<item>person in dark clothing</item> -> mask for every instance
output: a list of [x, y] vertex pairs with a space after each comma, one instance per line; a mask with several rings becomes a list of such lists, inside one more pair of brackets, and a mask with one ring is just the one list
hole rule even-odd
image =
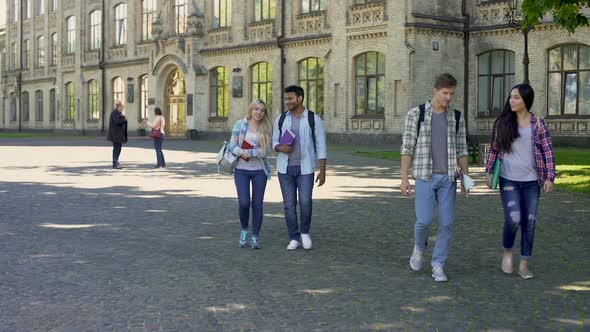
[[107, 139], [113, 143], [113, 156], [112, 154], [113, 169], [122, 169], [118, 161], [122, 149], [122, 145], [128, 141], [127, 128], [127, 119], [124, 112], [125, 108], [122, 101], [116, 101], [115, 108], [112, 112], [110, 116], [108, 134]]

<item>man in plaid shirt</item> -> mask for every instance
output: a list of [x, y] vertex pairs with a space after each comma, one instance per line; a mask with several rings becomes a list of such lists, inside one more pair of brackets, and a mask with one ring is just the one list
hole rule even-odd
[[[438, 76], [434, 85], [432, 102], [414, 108], [407, 113], [401, 151], [401, 159], [402, 174], [400, 190], [405, 197], [411, 197], [412, 193], [409, 178], [409, 168], [413, 158], [413, 174], [416, 194], [415, 203], [416, 220], [415, 225], [415, 242], [413, 252], [410, 261], [411, 268], [416, 271], [422, 268], [422, 255], [427, 243], [429, 228], [433, 220], [435, 202], [438, 203], [439, 226], [431, 264], [432, 268], [432, 277], [437, 281], [446, 281], [447, 277], [444, 272], [444, 265], [447, 260], [454, 218], [456, 194], [456, 169], [458, 164], [463, 174], [468, 174], [468, 152], [464, 119], [458, 111], [448, 110], [458, 82], [452, 75], [446, 73]], [[422, 121], [420, 108], [424, 108]]]

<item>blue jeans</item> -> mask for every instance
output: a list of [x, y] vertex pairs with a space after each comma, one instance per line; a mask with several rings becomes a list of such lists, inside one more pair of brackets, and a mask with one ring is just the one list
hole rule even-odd
[[448, 257], [449, 250], [455, 211], [456, 191], [456, 181], [451, 182], [447, 174], [433, 174], [431, 181], [424, 181], [416, 178], [415, 190], [416, 194], [415, 201], [416, 222], [415, 225], [415, 246], [424, 251], [428, 238], [429, 228], [433, 221], [435, 201], [438, 203], [438, 217], [439, 221], [437, 237], [431, 262], [432, 266], [438, 266], [443, 267]]
[[[264, 170], [250, 171], [246, 170], [236, 169], [234, 173], [234, 178], [238, 196], [240, 222], [243, 230], [247, 230], [249, 223], [249, 217], [250, 205], [252, 208], [252, 235], [258, 237], [261, 229], [263, 217], [263, 202], [267, 180], [268, 180]], [[252, 183], [252, 200], [250, 197], [250, 183]]]
[[539, 199], [540, 191], [540, 187], [537, 181], [513, 181], [500, 177], [500, 190], [502, 203], [504, 210], [503, 247], [508, 250], [513, 248], [515, 240], [519, 227], [521, 227], [521, 259], [528, 259], [532, 254], [533, 245], [536, 220], [536, 215]]
[[[289, 238], [292, 240], [300, 241], [300, 234], [309, 234], [312, 212], [312, 195], [314, 183], [314, 174], [301, 175], [301, 166], [288, 166], [286, 175], [279, 173], [278, 176], [283, 198], [285, 215]], [[298, 222], [297, 213], [297, 195], [298, 193], [301, 219], [300, 225]]]
[[162, 134], [160, 138], [153, 138], [154, 146], [156, 152], [157, 162], [157, 166], [161, 167], [165, 167], [166, 165], [164, 157], [162, 150], [162, 146], [164, 139], [164, 135]]

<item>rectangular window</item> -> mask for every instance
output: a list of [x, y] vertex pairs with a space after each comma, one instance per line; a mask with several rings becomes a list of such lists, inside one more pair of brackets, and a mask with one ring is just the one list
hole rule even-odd
[[547, 94], [548, 112], [548, 116], [563, 116], [590, 115], [590, 47], [585, 45], [572, 44], [557, 47], [549, 51]]
[[502, 111], [505, 101], [509, 98], [510, 90], [514, 83], [515, 72], [515, 56], [513, 51], [495, 50], [479, 55], [478, 60], [478, 107], [477, 114], [484, 117], [497, 115]]
[[37, 39], [37, 45], [36, 49], [37, 49], [36, 63], [36, 67], [40, 68], [45, 66], [45, 38], [46, 37], [42, 36]]
[[23, 0], [23, 15], [24, 19], [30, 19], [32, 16], [32, 0]]
[[214, 0], [213, 28], [215, 29], [230, 26], [231, 24], [232, 0]]
[[321, 11], [325, 11], [327, 7], [327, 0], [301, 0], [301, 13], [303, 14], [317, 12]]
[[67, 54], [72, 54], [75, 52], [76, 34], [76, 19], [73, 15], [67, 19], [67, 41], [66, 39], [67, 45], [67, 49], [66, 47]]
[[149, 76], [145, 75], [141, 77], [140, 78], [140, 119], [143, 119], [148, 117], [148, 112], [149, 108], [148, 103], [148, 77]]
[[156, 0], [143, 0], [142, 3], [142, 40], [148, 40], [152, 39], [152, 26], [154, 19], [156, 11]]
[[113, 81], [113, 106], [118, 101], [125, 102], [125, 88], [123, 80], [121, 77], [116, 77]]
[[90, 49], [95, 50], [100, 49], [102, 44], [102, 14], [101, 10], [96, 10], [91, 13], [90, 18]]
[[275, 0], [254, 0], [254, 21], [257, 22], [266, 20], [270, 20], [275, 18], [275, 13], [276, 9], [275, 4]]
[[187, 0], [174, 0], [174, 4], [173, 9], [175, 21], [175, 30], [176, 34], [185, 34], [187, 30]]
[[55, 33], [54, 32], [51, 36], [50, 57], [51, 55], [50, 65], [54, 66], [57, 62], [57, 34]]
[[37, 0], [36, 7], [36, 11], [38, 16], [44, 15], [45, 13], [45, 0]]
[[57, 0], [49, 0], [50, 2], [50, 9], [53, 13], [54, 12], [57, 10]]
[[126, 38], [127, 32], [126, 34], [127, 22], [127, 4], [119, 4], [115, 9], [115, 45], [126, 45]]
[[18, 9], [20, 4], [20, 0], [15, 0], [12, 2], [12, 6], [13, 12], [12, 11], [13, 17], [13, 22], [17, 22], [18, 20]]
[[30, 48], [30, 40], [25, 40], [22, 47], [23, 47], [23, 58], [22, 60], [23, 68], [28, 69], [29, 67]]
[[18, 59], [17, 44], [16, 43], [12, 43], [11, 51], [11, 70], [16, 70], [17, 68], [18, 63]]

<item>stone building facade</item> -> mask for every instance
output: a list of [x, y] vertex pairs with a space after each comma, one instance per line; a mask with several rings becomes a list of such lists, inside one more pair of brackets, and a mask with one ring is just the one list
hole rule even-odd
[[[503, 19], [508, 7], [507, 1], [457, 0], [174, 0], [8, 0], [7, 32], [0, 40], [2, 55], [0, 125], [1, 130], [29, 130], [94, 133], [104, 131], [115, 99], [125, 100], [131, 133], [141, 133], [141, 118], [152, 115], [153, 107], [161, 107], [168, 119], [168, 132], [176, 136], [199, 137], [227, 134], [236, 120], [244, 116], [252, 99], [258, 97], [267, 101], [275, 117], [284, 110], [281, 89], [291, 83], [304, 86], [308, 108], [322, 114], [330, 140], [341, 142], [399, 142], [405, 114], [409, 108], [430, 99], [434, 76], [445, 71], [453, 74], [459, 82], [453, 106], [467, 114], [469, 135], [488, 137], [494, 118], [506, 100], [509, 87], [523, 79], [523, 34], [509, 27]], [[530, 79], [536, 93], [534, 112], [547, 118], [554, 136], [564, 140], [588, 141], [590, 116], [590, 29], [584, 27], [571, 35], [548, 21], [529, 33]]]

